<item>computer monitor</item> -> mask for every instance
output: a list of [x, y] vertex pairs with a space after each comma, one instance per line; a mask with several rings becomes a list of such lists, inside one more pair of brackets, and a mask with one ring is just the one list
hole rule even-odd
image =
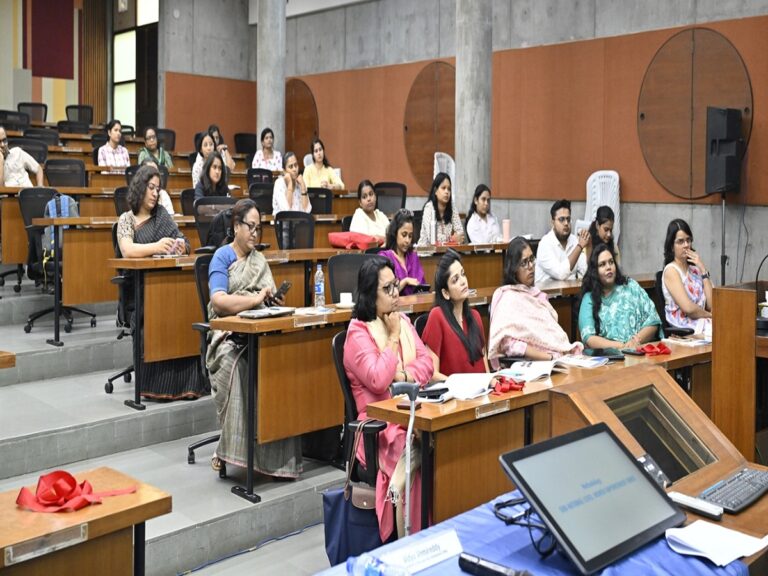
[[666, 496], [604, 422], [499, 456], [502, 467], [524, 495], [568, 556], [583, 574], [590, 574], [612, 563], [663, 534], [666, 529], [683, 523], [687, 516]]

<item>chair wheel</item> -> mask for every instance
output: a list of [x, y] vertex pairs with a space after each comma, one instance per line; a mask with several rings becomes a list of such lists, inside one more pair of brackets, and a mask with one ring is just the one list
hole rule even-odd
[[222, 479], [227, 479], [226, 464], [224, 461], [221, 461], [221, 467], [219, 471], [219, 478]]
[[28, 323], [24, 327], [24, 332], [26, 333], [30, 333], [32, 328], [32, 325]]
[[113, 387], [113, 383], [108, 381], [105, 385], [104, 388], [106, 393], [108, 394], [112, 394], [114, 386]]
[[132, 378], [131, 374], [129, 373], [128, 373], [124, 375], [124, 382], [129, 383], [131, 382]]
[[96, 320], [95, 318], [91, 318], [90, 323], [91, 328], [96, 327]]
[[5, 278], [1, 276], [0, 277], [0, 286], [4, 286], [5, 284]]
[[72, 325], [71, 322], [67, 322], [64, 326], [64, 331], [67, 333], [71, 333], [72, 329]]
[[13, 288], [14, 292], [19, 293], [21, 290], [21, 285], [19, 284], [17, 284], [13, 286]]
[[188, 452], [188, 464], [191, 464], [189, 465], [195, 464], [195, 455], [194, 451], [190, 450]]

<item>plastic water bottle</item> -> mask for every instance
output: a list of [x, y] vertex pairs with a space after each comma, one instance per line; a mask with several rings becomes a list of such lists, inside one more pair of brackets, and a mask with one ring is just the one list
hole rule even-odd
[[346, 565], [347, 573], [356, 576], [408, 576], [409, 574], [407, 570], [398, 566], [392, 566], [385, 563], [368, 553], [365, 553], [357, 557], [351, 557], [347, 559]]
[[324, 275], [321, 264], [318, 264], [314, 279], [314, 307], [325, 307], [325, 288]]

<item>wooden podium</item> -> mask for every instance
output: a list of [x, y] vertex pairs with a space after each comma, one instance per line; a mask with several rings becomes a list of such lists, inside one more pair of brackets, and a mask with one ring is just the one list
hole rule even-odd
[[131, 494], [104, 498], [101, 504], [93, 504], [75, 512], [41, 513], [21, 509], [15, 504], [19, 489], [0, 494], [0, 572], [1, 576], [94, 575], [144, 575], [145, 520], [171, 512], [171, 495], [107, 467], [103, 467], [75, 475], [79, 483], [87, 478], [96, 492], [136, 486], [138, 490]]

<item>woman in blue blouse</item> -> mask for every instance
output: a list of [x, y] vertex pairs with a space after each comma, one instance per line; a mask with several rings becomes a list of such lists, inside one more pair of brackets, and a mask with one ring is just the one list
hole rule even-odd
[[579, 315], [579, 328], [583, 342], [588, 348], [636, 348], [647, 342], [655, 340], [662, 336], [661, 323], [654, 304], [643, 288], [634, 280], [623, 275], [615, 261], [615, 255], [609, 246], [601, 244], [593, 249], [582, 286], [582, 300]]

